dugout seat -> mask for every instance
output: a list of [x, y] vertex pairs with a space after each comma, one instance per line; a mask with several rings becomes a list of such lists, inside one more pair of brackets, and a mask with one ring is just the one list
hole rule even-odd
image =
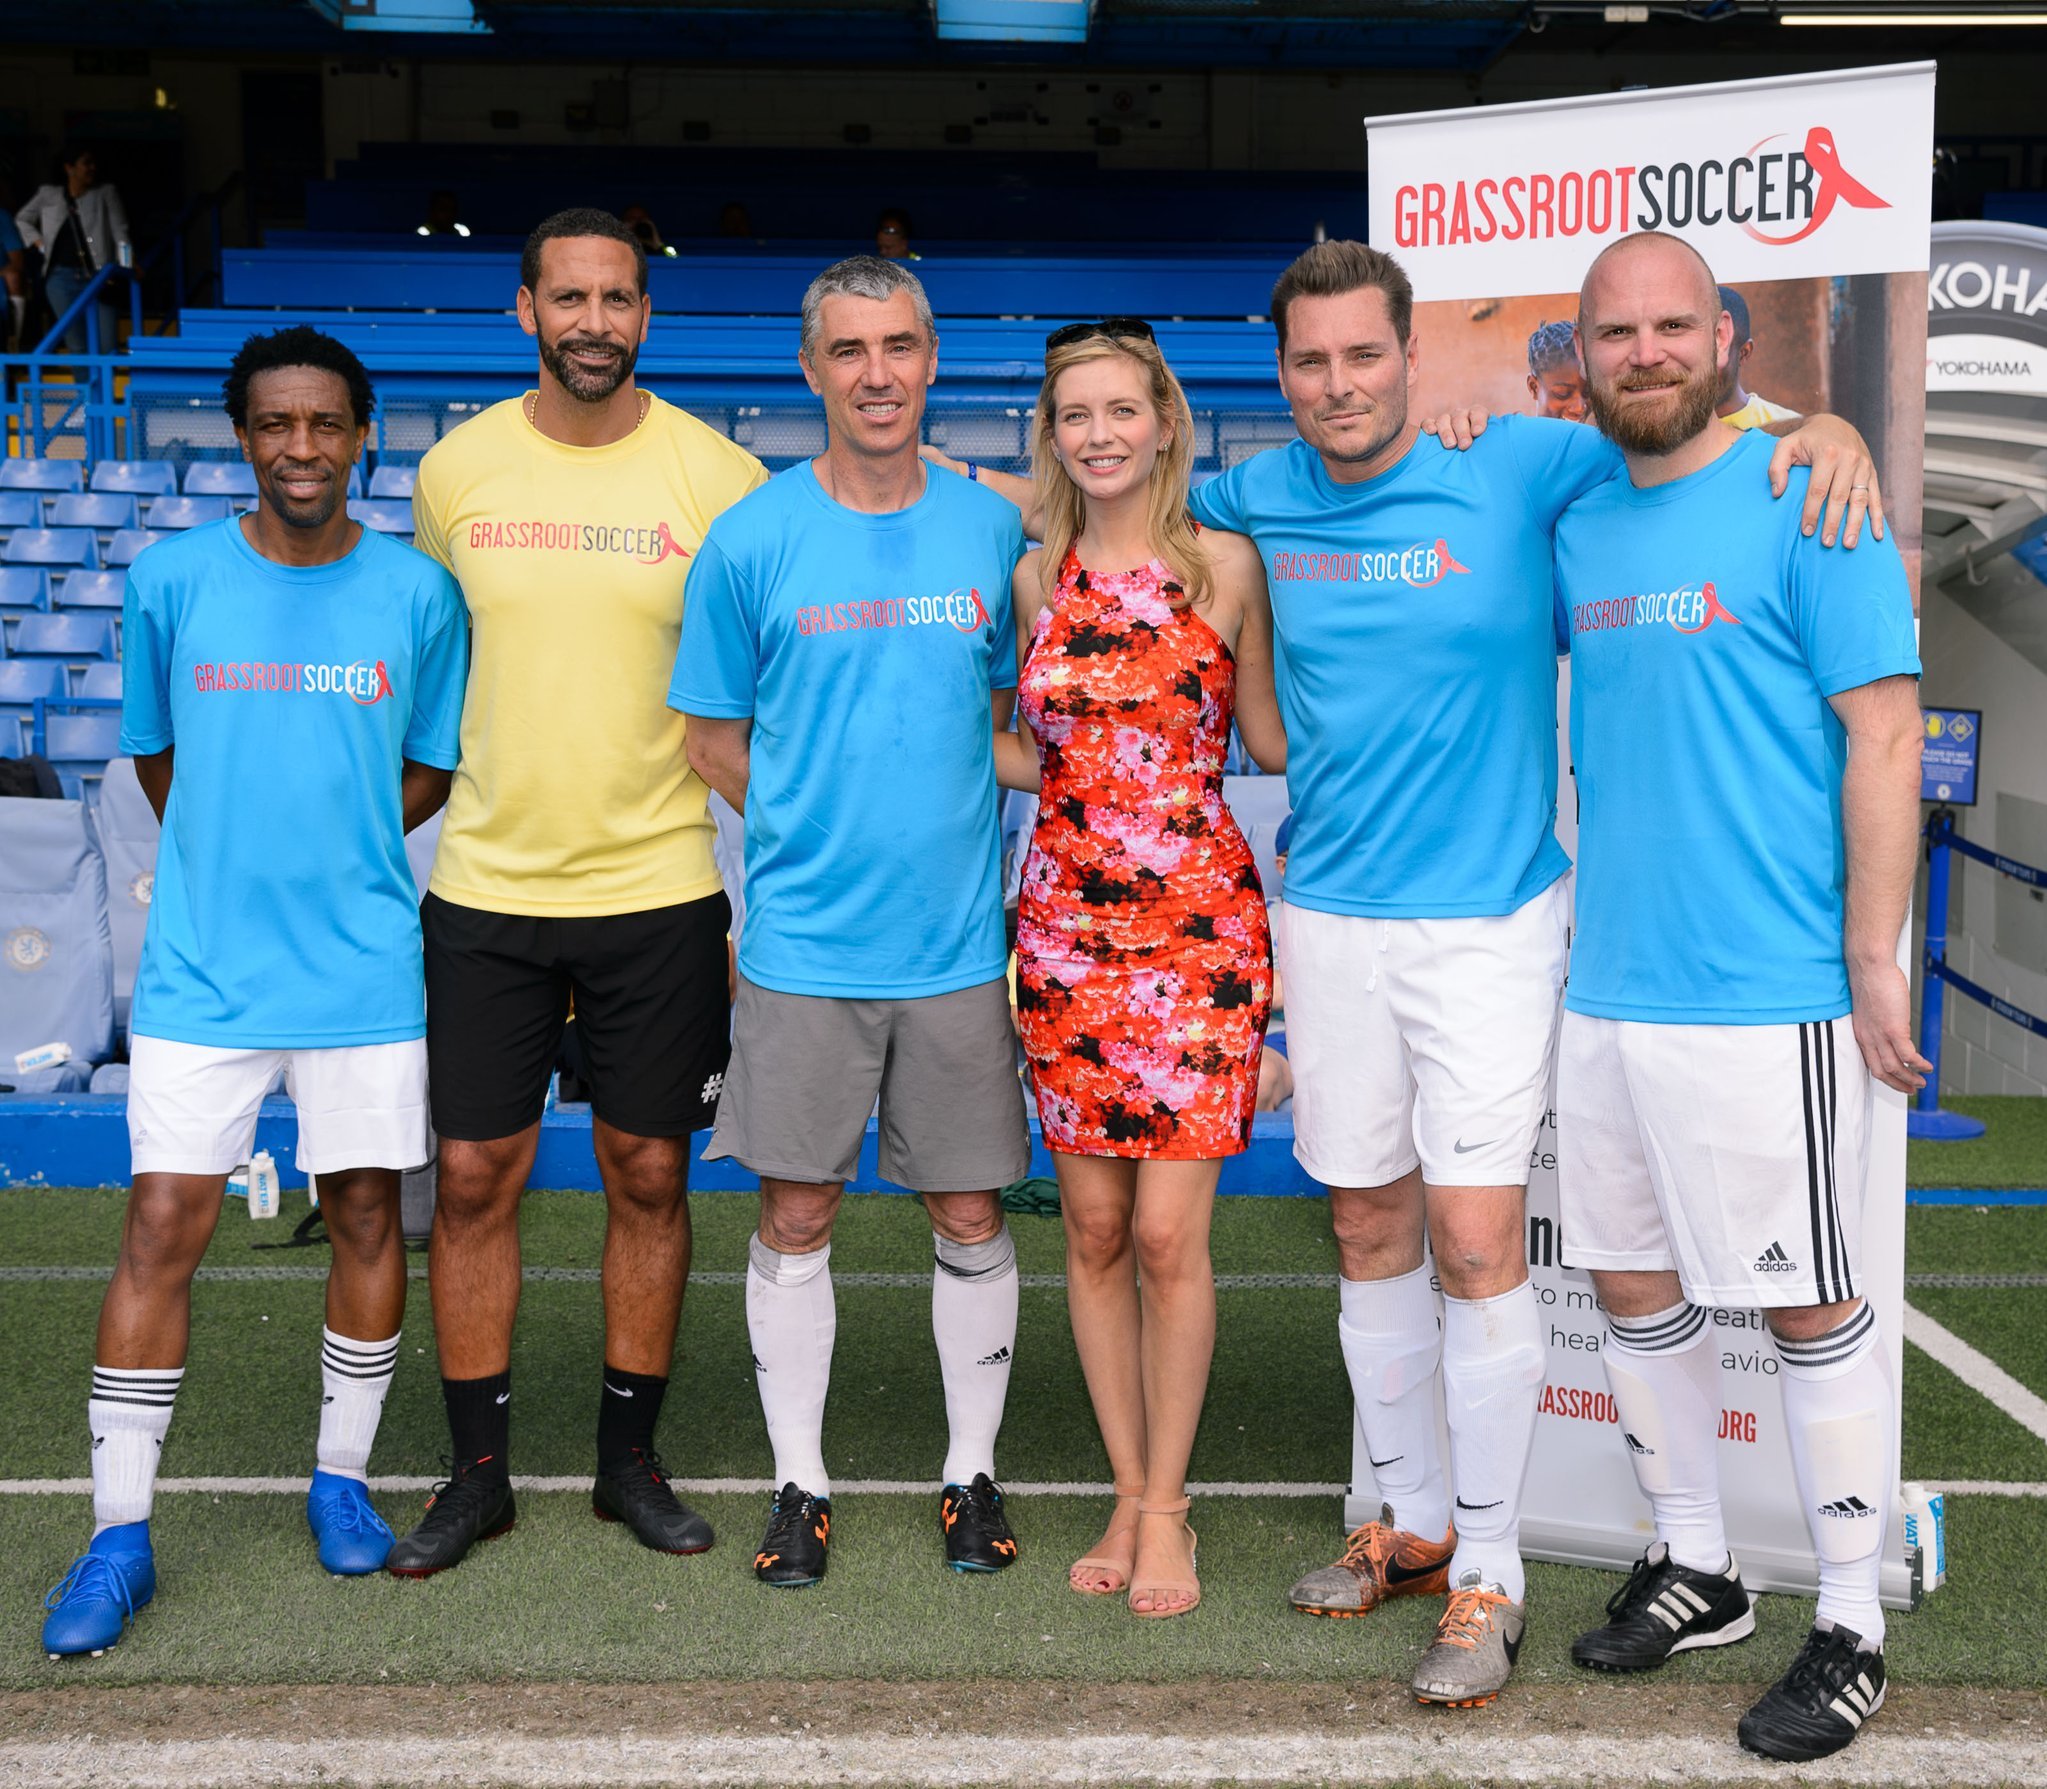
[[116, 1022], [124, 1037], [151, 901], [161, 825], [138, 781], [133, 758], [115, 757], [108, 762], [101, 786], [96, 821], [107, 881]]
[[59, 662], [0, 658], [0, 756], [19, 757], [29, 751], [34, 699], [59, 699], [67, 694], [65, 667]]
[[226, 520], [231, 510], [231, 499], [224, 495], [183, 495], [158, 497], [149, 507], [144, 522], [151, 531], [182, 530]]
[[96, 794], [107, 762], [119, 753], [120, 711], [94, 708], [72, 711], [53, 709], [46, 711], [45, 755], [54, 766], [68, 794], [77, 800]]
[[373, 472], [368, 489], [369, 498], [409, 502], [415, 489], [418, 469], [416, 465], [381, 465]]
[[119, 611], [125, 601], [126, 571], [119, 569], [73, 571], [56, 587], [54, 599], [57, 610], [101, 609]]
[[51, 494], [81, 491], [84, 487], [84, 467], [82, 462], [28, 457], [0, 457], [0, 490], [17, 490]]
[[200, 461], [189, 464], [184, 475], [183, 492], [189, 496], [255, 496], [256, 488], [253, 466], [241, 461]]
[[21, 529], [14, 532], [0, 551], [0, 560], [15, 565], [38, 565], [57, 568], [80, 567], [98, 569], [100, 562], [96, 539], [90, 529], [81, 527], [59, 528], [42, 527]]
[[171, 537], [167, 531], [154, 531], [137, 527], [116, 532], [109, 543], [105, 556], [106, 566], [113, 568], [126, 568], [147, 548]]
[[102, 460], [95, 464], [89, 483], [90, 491], [142, 495], [174, 494], [177, 489], [176, 470], [169, 462], [154, 460]]
[[1283, 899], [1282, 879], [1277, 866], [1276, 840], [1279, 828], [1291, 810], [1287, 782], [1284, 776], [1250, 775], [1224, 777], [1223, 795], [1252, 849], [1267, 900]]
[[70, 1045], [74, 1085], [87, 1084], [91, 1067], [112, 1055], [114, 1025], [112, 948], [104, 862], [95, 846], [86, 807], [78, 801], [0, 800], [0, 1063], [54, 1041]]
[[95, 660], [118, 660], [116, 625], [105, 613], [86, 611], [30, 615], [19, 624], [9, 650], [15, 659], [38, 658], [83, 664]]

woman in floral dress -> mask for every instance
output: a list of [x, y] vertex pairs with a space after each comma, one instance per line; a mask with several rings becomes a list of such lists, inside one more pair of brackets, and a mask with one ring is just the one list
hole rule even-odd
[[1183, 1479], [1208, 1380], [1216, 1321], [1208, 1226], [1221, 1160], [1248, 1144], [1273, 971], [1265, 908], [1251, 852], [1221, 796], [1233, 711], [1247, 746], [1268, 770], [1284, 768], [1262, 561], [1244, 536], [1197, 531], [1186, 510], [1193, 426], [1185, 397], [1142, 322], [1121, 319], [1059, 331], [1049, 341], [1034, 436], [1034, 508], [1045, 542], [1015, 573], [1021, 730], [998, 741], [998, 771], [1010, 786], [1040, 790], [1039, 816], [1024, 870], [1018, 933], [1018, 1014], [1045, 1141], [1056, 1162], [1067, 1234], [1069, 1305], [1078, 1350], [1116, 1482], [1117, 1505], [1100, 1544], [1070, 1571], [1077, 1592], [1127, 1595], [1138, 1616], [1181, 1615], [1200, 1601]]

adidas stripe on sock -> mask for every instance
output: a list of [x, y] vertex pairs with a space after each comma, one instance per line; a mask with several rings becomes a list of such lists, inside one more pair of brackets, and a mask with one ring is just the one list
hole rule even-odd
[[322, 1327], [322, 1402], [316, 1458], [319, 1471], [366, 1481], [368, 1461], [395, 1366], [400, 1337], [374, 1342], [354, 1340]]
[[1818, 1558], [1820, 1580], [1816, 1619], [1851, 1629], [1869, 1643], [1881, 1644], [1885, 1622], [1878, 1595], [1883, 1548], [1898, 1474], [1899, 1438], [1888, 1364], [1873, 1309], [1863, 1303], [1847, 1320], [1823, 1336], [1800, 1341], [1776, 1338], [1783, 1370], [1780, 1379], [1795, 1475]]
[[175, 1398], [185, 1372], [183, 1368], [118, 1369], [94, 1365], [88, 1415], [92, 1444], [92, 1470], [95, 1535], [108, 1527], [149, 1520], [162, 1442], [170, 1424]]
[[1717, 1445], [1721, 1406], [1719, 1355], [1705, 1309], [1683, 1302], [1663, 1311], [1639, 1317], [1608, 1316], [1609, 1340], [1602, 1359], [1637, 1482], [1654, 1513], [1656, 1532], [1677, 1564], [1716, 1575], [1726, 1569], [1728, 1550], [1719, 1495]]

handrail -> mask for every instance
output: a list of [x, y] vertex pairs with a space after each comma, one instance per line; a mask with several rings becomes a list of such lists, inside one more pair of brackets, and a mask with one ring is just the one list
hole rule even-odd
[[203, 212], [211, 212], [211, 263], [205, 281], [216, 287], [220, 284], [222, 257], [222, 205], [242, 183], [242, 170], [236, 169], [211, 191], [191, 199], [162, 239], [137, 269], [131, 296], [131, 322], [133, 334], [142, 334], [142, 283], [170, 256], [173, 266], [171, 315], [180, 313], [192, 295], [188, 285], [185, 264], [185, 239], [191, 225]]
[[98, 304], [94, 296], [117, 277], [125, 277], [129, 270], [114, 262], [110, 262], [95, 272], [64, 313], [56, 319], [51, 330], [30, 353], [31, 362], [50, 354], [70, 324], [89, 303], [93, 307], [87, 314], [89, 353], [101, 353], [98, 343]]

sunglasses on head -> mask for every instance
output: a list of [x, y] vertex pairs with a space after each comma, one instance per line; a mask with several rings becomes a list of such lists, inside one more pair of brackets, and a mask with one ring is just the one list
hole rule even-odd
[[1104, 336], [1114, 339], [1155, 341], [1154, 329], [1145, 319], [1125, 316], [1067, 325], [1052, 332], [1044, 339], [1047, 352], [1098, 336]]

